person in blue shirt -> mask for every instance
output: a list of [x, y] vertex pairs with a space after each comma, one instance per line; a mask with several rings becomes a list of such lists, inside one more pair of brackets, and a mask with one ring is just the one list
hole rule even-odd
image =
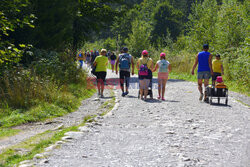
[[83, 66], [84, 57], [84, 53], [80, 50], [79, 54], [77, 58], [80, 64], [80, 68], [84, 67]]
[[[198, 81], [198, 89], [200, 93], [200, 97], [199, 100], [201, 101], [203, 98], [204, 96], [204, 101], [207, 102], [208, 100], [206, 92], [203, 93], [203, 91], [202, 84], [204, 79], [204, 91], [207, 85], [208, 86], [211, 75], [213, 75], [212, 64], [212, 57], [211, 53], [208, 52], [209, 48], [209, 46], [208, 44], [204, 44], [203, 47], [203, 51], [198, 53], [198, 54], [196, 57], [196, 59], [192, 69], [192, 75], [194, 75], [194, 71], [197, 65], [198, 65], [198, 73], [197, 77]], [[205, 93], [205, 97], [204, 95]]]

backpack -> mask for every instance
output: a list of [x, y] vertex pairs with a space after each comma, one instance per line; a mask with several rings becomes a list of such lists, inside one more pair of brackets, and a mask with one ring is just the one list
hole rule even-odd
[[160, 62], [163, 64], [160, 65], [159, 72], [167, 72], [168, 70], [168, 64], [165, 60], [165, 62]]
[[148, 71], [147, 63], [149, 59], [148, 59], [146, 63], [141, 65], [140, 67], [139, 74], [139, 75], [143, 76], [147, 76], [149, 74]]
[[111, 60], [116, 60], [116, 56], [112, 54], [110, 57]]
[[129, 54], [124, 54], [122, 55], [121, 55], [119, 60], [120, 64], [119, 65], [120, 69], [130, 69], [130, 59]]

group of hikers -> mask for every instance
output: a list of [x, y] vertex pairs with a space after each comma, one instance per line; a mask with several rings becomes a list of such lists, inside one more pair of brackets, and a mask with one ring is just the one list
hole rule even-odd
[[[88, 66], [93, 66], [95, 58], [99, 56], [100, 56], [100, 54], [98, 50], [84, 51], [86, 52], [84, 52], [80, 50], [78, 54], [77, 55], [77, 59], [78, 59], [80, 64], [80, 68], [82, 68], [84, 60], [85, 62]], [[108, 57], [112, 66], [112, 70], [113, 69], [115, 64], [116, 58], [116, 56], [114, 52], [112, 52], [108, 51], [105, 56]]]
[[[153, 72], [158, 71], [158, 99], [164, 101], [165, 101], [165, 90], [166, 84], [168, 80], [169, 72], [171, 72], [171, 66], [170, 62], [166, 60], [166, 54], [162, 52], [159, 56], [159, 60], [154, 64], [153, 60], [150, 57], [147, 50], [143, 50], [141, 53], [141, 57], [136, 62], [133, 56], [128, 53], [128, 47], [122, 47], [120, 55], [116, 56], [113, 51], [110, 56], [106, 49], [102, 49], [99, 55], [94, 57], [94, 60], [92, 57], [88, 58], [89, 52], [86, 52], [85, 57], [86, 63], [91, 65], [95, 69], [94, 73], [97, 79], [98, 95], [102, 98], [104, 97], [103, 93], [104, 91], [107, 72], [107, 66], [110, 61], [112, 68], [112, 72], [116, 71], [117, 75], [119, 71], [120, 85], [123, 97], [129, 94], [129, 90], [130, 76], [135, 74], [135, 66], [138, 71], [139, 83], [139, 95], [140, 99], [145, 100], [147, 99], [148, 91], [150, 84], [152, 84]], [[194, 75], [194, 71], [198, 64], [198, 72], [197, 76], [198, 80], [198, 89], [200, 93], [199, 101], [200, 100], [208, 101], [205, 88], [203, 92], [202, 83], [204, 83], [204, 87], [208, 87], [209, 81], [212, 75], [212, 81], [214, 85], [217, 77], [223, 75], [223, 67], [222, 63], [220, 59], [220, 55], [216, 55], [216, 59], [212, 62], [212, 55], [208, 52], [209, 48], [208, 44], [203, 44], [203, 51], [198, 53], [194, 64], [192, 70], [192, 75]]]

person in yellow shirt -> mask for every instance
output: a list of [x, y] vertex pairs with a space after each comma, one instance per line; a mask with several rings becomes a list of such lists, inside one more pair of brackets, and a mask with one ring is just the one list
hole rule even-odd
[[[148, 88], [150, 83], [150, 79], [152, 79], [152, 71], [154, 67], [153, 61], [149, 56], [147, 50], [143, 50], [145, 51], [142, 51], [142, 57], [138, 59], [137, 66], [138, 72], [139, 70], [139, 74], [140, 92], [140, 96], [142, 100], [146, 100], [146, 98], [148, 94]], [[143, 97], [144, 94], [144, 99]]]
[[107, 53], [106, 49], [102, 49], [101, 51], [101, 55], [96, 57], [94, 61], [93, 66], [95, 66], [96, 67], [95, 72], [95, 74], [97, 78], [98, 95], [102, 98], [105, 96], [103, 96], [104, 88], [104, 83], [106, 78], [107, 72], [106, 73], [107, 69], [108, 59], [106, 56], [106, 52]]
[[224, 71], [222, 62], [219, 54], [217, 54], [216, 57], [215, 61], [214, 59], [212, 63], [213, 73], [214, 71], [212, 78], [212, 84], [215, 85], [215, 82], [218, 76], [220, 76], [224, 75]]

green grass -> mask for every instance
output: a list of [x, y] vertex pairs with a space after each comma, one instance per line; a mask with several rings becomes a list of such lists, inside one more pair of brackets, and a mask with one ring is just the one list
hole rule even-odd
[[7, 128], [0, 128], [0, 139], [2, 139], [2, 138], [11, 136], [15, 135], [21, 131], [22, 130]]
[[[33, 158], [36, 154], [44, 152], [44, 149], [60, 140], [64, 135], [66, 132], [73, 131], [78, 131], [79, 126], [83, 126], [88, 122], [92, 122], [96, 115], [91, 115], [93, 116], [86, 116], [81, 124], [77, 126], [73, 126], [68, 128], [63, 128], [57, 131], [50, 131], [50, 130], [43, 133], [37, 135], [17, 145], [10, 148], [9, 148], [1, 154], [0, 155], [0, 167], [4, 166], [5, 167], [9, 167], [19, 163], [25, 160], [29, 160]], [[106, 114], [110, 111], [111, 111], [115, 104], [115, 97], [114, 97], [110, 100], [109, 100], [103, 104], [98, 108], [103, 110], [102, 116]], [[22, 155], [15, 151], [18, 148], [24, 148], [28, 150], [29, 150], [27, 154]], [[114, 92], [111, 90], [111, 96], [114, 96]]]
[[[17, 109], [13, 110], [9, 109], [0, 111], [0, 128], [8, 128], [19, 125], [32, 122], [44, 121], [44, 120], [62, 116], [68, 113], [73, 112], [81, 105], [81, 101], [92, 96], [96, 91], [96, 90], [80, 88], [78, 85], [73, 85], [69, 88], [71, 89], [70, 91], [61, 93], [57, 99], [52, 103], [42, 102], [38, 105], [34, 106], [27, 110], [21, 109]], [[0, 133], [0, 137], [7, 136], [13, 134], [10, 129], [9, 128], [9, 132], [4, 133], [4, 132]]]

